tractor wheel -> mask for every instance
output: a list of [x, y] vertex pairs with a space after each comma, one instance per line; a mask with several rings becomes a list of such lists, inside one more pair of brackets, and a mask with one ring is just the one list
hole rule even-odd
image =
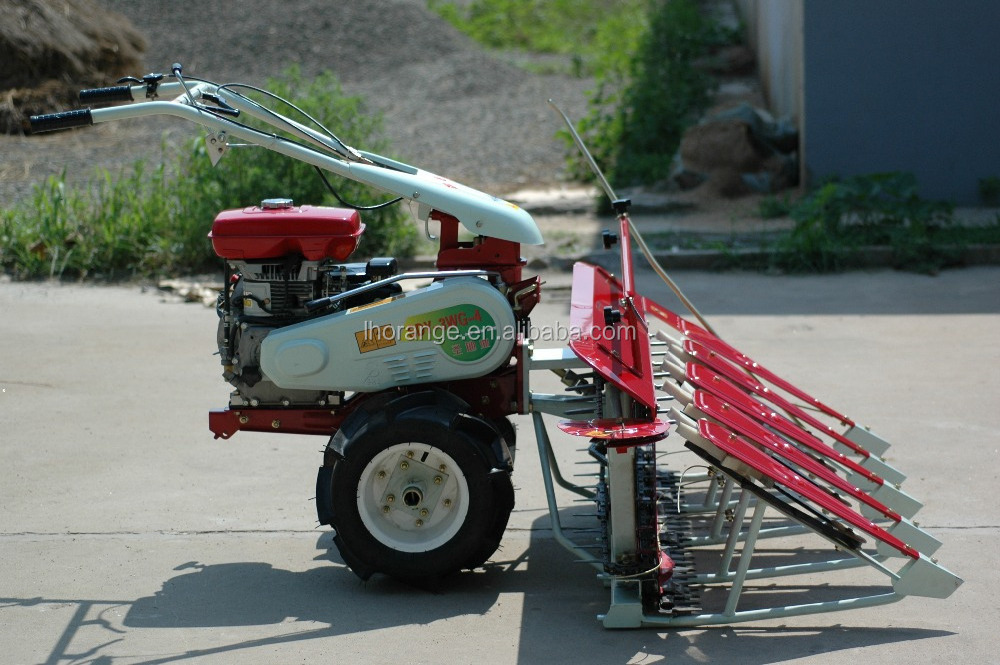
[[480, 566], [496, 551], [513, 507], [513, 492], [508, 469], [503, 463], [500, 436], [495, 427], [483, 420], [467, 414], [465, 403], [446, 393], [429, 391], [396, 397], [370, 413], [362, 425], [342, 428], [328, 447], [331, 524], [336, 531], [335, 542], [346, 563], [364, 580], [377, 572], [422, 585], [457, 571]]

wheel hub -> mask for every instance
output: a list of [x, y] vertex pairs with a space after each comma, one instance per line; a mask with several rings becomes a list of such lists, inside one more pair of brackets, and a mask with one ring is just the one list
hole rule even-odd
[[468, 509], [468, 484], [452, 457], [426, 443], [403, 443], [391, 446], [377, 453], [361, 473], [357, 497], [360, 517], [373, 536], [386, 546], [402, 551], [421, 552], [435, 549], [452, 538], [463, 525]]

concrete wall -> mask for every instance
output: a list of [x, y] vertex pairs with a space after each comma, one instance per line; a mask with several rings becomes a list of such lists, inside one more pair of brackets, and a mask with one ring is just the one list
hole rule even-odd
[[737, 4], [746, 23], [750, 45], [756, 52], [761, 85], [774, 115], [780, 118], [787, 118], [797, 123], [802, 118], [802, 70], [803, 54], [802, 31], [803, 13], [802, 0], [738, 0]]
[[925, 197], [949, 199], [961, 204], [978, 204], [978, 179], [1000, 175], [1000, 31], [1000, 2], [976, 0], [845, 0], [804, 2], [800, 0], [738, 0], [759, 58], [763, 84], [775, 114], [797, 118], [802, 137], [804, 175], [812, 182], [824, 177], [890, 171], [915, 172]]

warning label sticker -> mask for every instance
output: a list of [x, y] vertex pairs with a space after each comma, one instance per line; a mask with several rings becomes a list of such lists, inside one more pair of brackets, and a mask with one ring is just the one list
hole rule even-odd
[[358, 346], [359, 352], [363, 354], [380, 349], [394, 346], [396, 342], [395, 329], [390, 325], [368, 327], [355, 333], [356, 341]]

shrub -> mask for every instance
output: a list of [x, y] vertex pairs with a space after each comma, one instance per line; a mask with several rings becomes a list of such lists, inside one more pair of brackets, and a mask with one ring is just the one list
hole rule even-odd
[[[216, 166], [212, 167], [203, 141], [199, 139], [191, 144], [190, 154], [181, 161], [177, 189], [188, 192], [192, 207], [187, 214], [203, 220], [206, 227], [219, 210], [255, 204], [265, 197], [288, 197], [299, 203], [336, 206], [340, 204], [311, 166], [263, 148], [255, 147], [231, 149]], [[366, 110], [360, 97], [345, 96], [333, 73], [324, 72], [306, 81], [297, 66], [291, 66], [280, 79], [269, 79], [266, 89], [285, 99], [292, 100], [303, 111], [315, 118], [349, 145], [358, 145], [371, 152], [384, 153], [388, 146], [378, 135], [381, 130], [381, 117]], [[416, 229], [398, 205], [362, 213], [367, 229], [358, 251], [367, 255], [404, 256], [413, 252], [417, 235]], [[354, 204], [378, 203], [389, 198], [379, 195], [378, 201], [371, 201], [371, 188], [353, 181], [329, 176], [342, 199]], [[290, 109], [277, 108], [279, 112], [295, 119], [295, 113]], [[260, 96], [247, 93], [262, 102], [269, 101]], [[261, 124], [248, 119], [250, 126]]]
[[957, 249], [948, 234], [953, 224], [953, 206], [950, 202], [928, 201], [919, 196], [916, 178], [912, 174], [894, 172], [852, 177], [828, 182], [818, 188], [792, 207], [790, 213], [795, 223], [794, 229], [777, 243], [772, 261], [773, 266], [791, 272], [827, 272], [853, 267], [859, 263], [857, 253], [861, 248], [871, 246], [891, 247], [893, 267], [921, 272], [934, 272], [956, 261]]
[[[206, 155], [203, 141], [198, 139], [184, 152], [167, 157], [162, 165], [150, 170], [142, 160], [116, 174], [101, 170], [84, 186], [68, 186], [63, 173], [36, 187], [31, 198], [0, 214], [0, 268], [19, 277], [92, 277], [115, 278], [204, 271], [218, 264], [206, 235], [217, 211], [257, 204], [263, 197], [288, 196], [300, 203], [338, 205], [312, 167], [262, 148], [231, 150], [214, 169]], [[386, 147], [377, 137], [381, 119], [364, 111], [360, 98], [344, 96], [335, 78], [327, 72], [307, 82], [294, 67], [281, 79], [268, 82], [273, 92], [292, 100], [348, 142], [354, 141], [379, 153]], [[360, 251], [367, 255], [409, 255], [415, 244], [416, 230], [398, 206], [363, 213], [367, 228]], [[349, 181], [339, 185], [340, 195], [353, 202], [368, 196], [365, 187]]]

